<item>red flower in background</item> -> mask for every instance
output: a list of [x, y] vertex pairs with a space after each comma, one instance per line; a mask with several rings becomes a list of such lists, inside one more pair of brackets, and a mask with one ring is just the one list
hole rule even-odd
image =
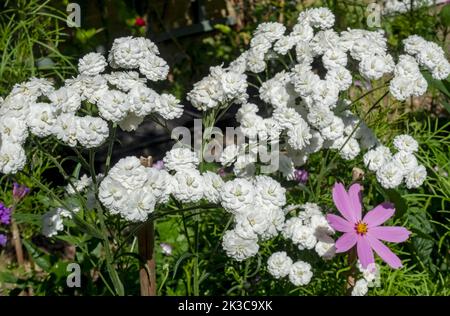
[[145, 20], [141, 17], [137, 17], [135, 20], [135, 26], [142, 27], [146, 25], [146, 24]]

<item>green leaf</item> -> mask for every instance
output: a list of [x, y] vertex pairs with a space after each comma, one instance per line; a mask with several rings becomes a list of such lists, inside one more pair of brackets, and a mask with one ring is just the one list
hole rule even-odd
[[178, 268], [182, 261], [192, 256], [193, 256], [193, 254], [189, 252], [187, 252], [180, 256], [180, 257], [177, 261], [175, 265], [173, 275], [173, 279], [175, 279], [176, 274], [178, 270]]
[[61, 279], [65, 278], [67, 275], [67, 268], [68, 262], [64, 262], [60, 260], [59, 261], [55, 263], [52, 267], [50, 271], [55, 275], [58, 280]]
[[424, 211], [416, 208], [413, 208], [407, 216], [409, 226], [410, 226], [412, 231], [417, 235], [412, 240], [412, 244], [417, 254], [422, 262], [427, 263], [431, 262], [431, 255], [435, 242], [432, 236], [428, 235], [433, 232], [433, 227], [431, 223], [428, 219]]
[[396, 212], [396, 216], [399, 217], [403, 216], [406, 212], [408, 208], [407, 205], [406, 201], [397, 190], [393, 189], [389, 189], [385, 191], [389, 199], [393, 204], [394, 202]]
[[42, 216], [38, 214], [25, 213], [15, 212], [13, 215], [16, 222], [20, 224], [24, 223], [33, 225], [40, 226], [41, 224], [41, 220]]
[[446, 80], [444, 81], [433, 79], [429, 72], [422, 72], [422, 74], [427, 81], [430, 86], [438, 90], [442, 93], [447, 97], [450, 98], [450, 91], [448, 87], [447, 86], [447, 82]]
[[55, 237], [72, 245], [76, 245], [75, 246], [83, 244], [89, 240], [90, 239], [89, 235], [88, 237], [82, 236], [81, 237], [77, 236], [61, 235], [59, 235]]
[[227, 34], [231, 33], [232, 30], [231, 29], [229, 26], [222, 24], [218, 24], [214, 25], [214, 28], [225, 34]]
[[50, 256], [46, 254], [33, 245], [32, 243], [24, 239], [23, 243], [29, 254], [33, 259], [36, 264], [44, 270], [44, 271], [49, 272], [52, 266], [50, 262]]
[[447, 101], [442, 100], [442, 104], [447, 111], [448, 112], [450, 113], [450, 103], [446, 102]]
[[82, 165], [81, 163], [78, 163], [74, 170], [72, 174], [72, 177], [76, 179], [79, 179], [79, 175]]
[[116, 294], [120, 296], [124, 296], [124, 287], [120, 279], [116, 269], [113, 266], [110, 262], [106, 262], [107, 266], [108, 272], [113, 283]]
[[17, 283], [18, 279], [12, 272], [8, 271], [1, 271], [0, 274], [0, 283], [8, 283], [13, 284]]
[[445, 6], [444, 6], [441, 10], [439, 15], [441, 23], [446, 26], [449, 27], [450, 25], [450, 6], [449, 4]]
[[103, 235], [102, 234], [98, 229], [93, 226], [89, 224], [78, 216], [74, 215], [73, 216], [73, 220], [76, 224], [79, 229], [85, 233], [93, 237], [100, 239], [104, 239]]

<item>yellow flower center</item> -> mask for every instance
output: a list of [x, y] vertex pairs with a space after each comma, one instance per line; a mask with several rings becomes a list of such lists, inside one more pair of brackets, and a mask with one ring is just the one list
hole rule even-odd
[[355, 229], [357, 233], [361, 235], [365, 235], [367, 233], [368, 229], [368, 225], [366, 223], [359, 221], [359, 222], [355, 224]]

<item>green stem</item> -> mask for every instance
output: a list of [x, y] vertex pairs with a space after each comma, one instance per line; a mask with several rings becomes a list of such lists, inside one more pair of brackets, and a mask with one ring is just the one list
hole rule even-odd
[[110, 140], [109, 142], [107, 155], [105, 165], [105, 175], [107, 175], [110, 169], [112, 156], [114, 144], [116, 139], [117, 128], [117, 124], [115, 123], [113, 123], [111, 130], [110, 136]]

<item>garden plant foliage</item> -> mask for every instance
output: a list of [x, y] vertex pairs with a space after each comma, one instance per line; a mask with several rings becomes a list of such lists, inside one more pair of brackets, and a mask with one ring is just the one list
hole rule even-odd
[[[72, 78], [55, 69], [61, 80], [48, 80], [26, 69], [28, 80], [16, 74], [17, 83], [0, 100], [0, 165], [2, 189], [0, 216], [0, 247], [19, 261], [1, 263], [0, 282], [2, 294], [34, 293], [38, 295], [138, 295], [140, 261], [137, 235], [150, 223], [154, 223], [157, 295], [448, 295], [449, 275], [449, 165], [450, 125], [448, 118], [437, 118], [427, 109], [410, 111], [415, 99], [427, 103], [430, 98], [447, 109], [450, 99], [449, 64], [442, 44], [420, 32], [420, 27], [404, 28], [401, 37], [379, 29], [342, 28], [340, 17], [324, 6], [302, 10], [288, 23], [258, 21], [246, 44], [233, 41], [225, 25], [211, 42], [239, 45], [239, 54], [218, 60], [190, 89], [175, 87], [175, 93], [160, 90], [159, 83], [167, 79], [170, 69], [155, 43], [145, 37], [117, 37], [106, 54], [91, 52], [79, 59], [76, 73]], [[118, 131], [134, 134], [148, 120], [158, 125], [174, 139], [174, 146], [158, 162], [133, 156], [113, 157]], [[184, 126], [170, 130], [168, 123], [185, 115], [185, 103], [197, 109], [202, 123], [201, 139]], [[72, 261], [80, 265], [82, 287], [73, 289], [66, 285], [67, 267]], [[215, 127], [227, 114], [236, 118], [235, 135]], [[19, 228], [27, 260], [22, 264], [11, 237]], [[17, 45], [8, 53], [14, 61], [22, 48]], [[388, 26], [395, 29], [404, 22], [401, 16]], [[99, 166], [95, 158], [104, 151], [106, 158]], [[56, 65], [71, 64], [64, 57]], [[446, 24], [444, 9], [440, 24]]]

